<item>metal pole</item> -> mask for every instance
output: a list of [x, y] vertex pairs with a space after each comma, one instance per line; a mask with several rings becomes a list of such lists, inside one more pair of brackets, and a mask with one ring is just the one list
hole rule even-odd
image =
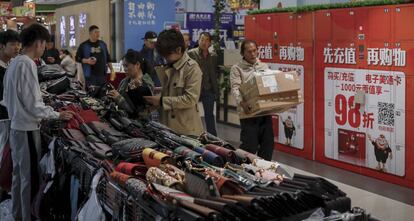
[[124, 4], [124, 0], [114, 0], [111, 2], [115, 4], [115, 56], [117, 61], [121, 60], [122, 57], [124, 53], [124, 12], [123, 8]]

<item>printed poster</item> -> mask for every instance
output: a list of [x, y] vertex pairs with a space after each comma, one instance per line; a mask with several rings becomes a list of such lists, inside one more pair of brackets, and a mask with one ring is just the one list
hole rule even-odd
[[66, 25], [65, 16], [61, 16], [60, 21], [60, 31], [59, 29], [60, 35], [60, 44], [61, 48], [65, 48], [67, 47], [66, 36]]
[[[215, 28], [214, 13], [188, 12], [185, 19], [185, 28], [189, 31], [191, 38], [192, 46], [196, 44], [201, 33], [204, 32], [208, 32], [213, 36]], [[235, 16], [231, 13], [222, 13], [221, 16], [220, 39], [221, 43], [233, 38], [233, 31], [235, 24]]]
[[155, 0], [124, 0], [124, 24], [125, 36], [124, 47], [125, 51], [129, 49], [141, 50], [144, 42], [143, 37], [147, 31], [153, 31], [158, 34], [164, 29], [166, 21], [175, 21], [175, 1]]
[[[304, 147], [304, 104], [302, 103], [296, 107], [277, 115], [278, 123], [278, 134], [275, 134], [275, 142], [278, 143], [302, 150]], [[301, 84], [301, 88], [304, 88], [304, 67], [301, 65], [297, 65], [274, 63], [269, 63], [269, 68], [273, 70], [279, 70], [284, 72], [293, 71], [297, 71], [300, 79]]]
[[69, 47], [75, 47], [76, 45], [76, 33], [75, 20], [75, 16], [69, 16]]
[[355, 69], [333, 68], [327, 67], [324, 72], [325, 108], [325, 156], [329, 158], [360, 166], [371, 168], [386, 173], [404, 176], [405, 170], [405, 74], [401, 72]]

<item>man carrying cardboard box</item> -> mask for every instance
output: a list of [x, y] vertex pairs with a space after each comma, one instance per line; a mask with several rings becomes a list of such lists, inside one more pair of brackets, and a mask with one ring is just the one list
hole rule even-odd
[[[274, 137], [272, 125], [272, 119], [270, 115], [266, 116], [262, 116], [240, 119], [241, 128], [241, 132], [240, 136], [241, 142], [240, 148], [249, 152], [256, 154], [266, 160], [271, 160], [274, 146]], [[238, 106], [239, 113], [242, 115], [249, 112], [249, 104], [245, 101], [244, 101], [240, 92], [240, 86], [253, 76], [256, 72], [268, 69], [267, 65], [259, 61], [257, 57], [258, 52], [256, 42], [249, 40], [244, 40], [241, 45], [241, 54], [243, 59], [231, 68], [230, 76], [231, 86], [231, 91], [236, 100], [239, 105]]]

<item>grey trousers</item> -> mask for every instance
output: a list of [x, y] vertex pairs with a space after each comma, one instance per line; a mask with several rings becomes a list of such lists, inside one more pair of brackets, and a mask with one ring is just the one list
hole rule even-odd
[[39, 165], [41, 150], [40, 130], [32, 131], [22, 131], [11, 129], [10, 134], [10, 144], [13, 163], [12, 192], [12, 212], [15, 220], [31, 221], [31, 203], [39, 187]]
[[6, 120], [2, 120], [4, 121], [0, 121], [0, 165], [3, 155], [3, 149], [6, 144], [9, 140], [10, 126], [10, 121]]

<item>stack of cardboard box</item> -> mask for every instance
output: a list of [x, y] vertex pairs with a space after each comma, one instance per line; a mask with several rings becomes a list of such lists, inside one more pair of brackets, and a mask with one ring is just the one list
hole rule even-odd
[[283, 112], [304, 102], [300, 90], [300, 79], [296, 71], [288, 72], [283, 72], [271, 70], [267, 70], [265, 71], [261, 71], [245, 81], [245, 83], [240, 86], [240, 91], [244, 100], [249, 104], [249, 109], [247, 113], [240, 111], [240, 119], [267, 115]]

